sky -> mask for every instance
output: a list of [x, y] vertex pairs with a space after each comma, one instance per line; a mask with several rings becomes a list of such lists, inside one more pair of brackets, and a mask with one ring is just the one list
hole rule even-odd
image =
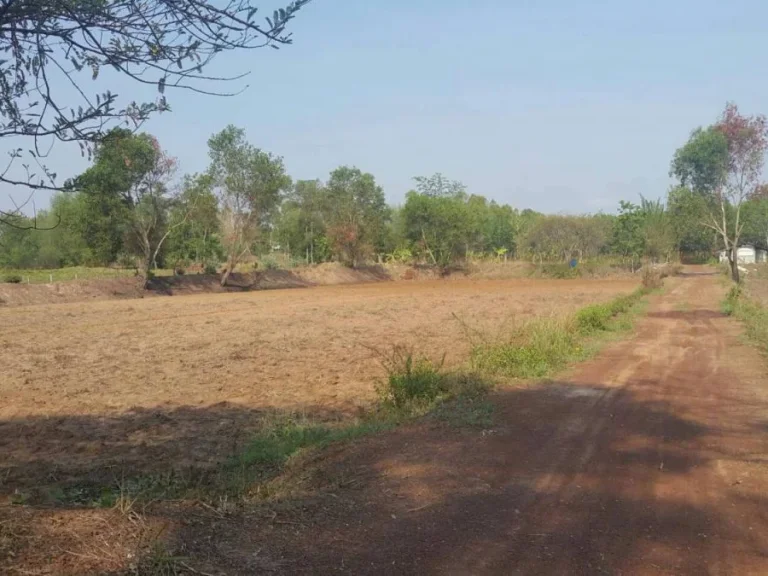
[[[568, 0], [312, 0], [290, 25], [295, 43], [278, 51], [269, 49], [223, 55], [206, 71], [224, 74], [251, 71], [250, 75], [234, 87], [249, 89], [234, 98], [215, 98], [172, 89], [166, 94], [174, 111], [155, 116], [144, 126], [180, 164], [182, 172], [191, 173], [207, 169], [207, 138], [230, 123], [245, 129], [251, 144], [282, 156], [293, 179], [325, 179], [336, 166], [351, 165], [373, 174], [391, 203], [401, 203], [415, 176], [440, 172], [467, 185], [469, 191], [510, 205], [552, 213], [615, 212], [620, 199], [663, 198], [671, 182], [668, 174], [671, 157], [695, 127], [715, 122], [728, 100], [736, 102], [744, 113], [768, 113], [767, 35], [768, 3], [762, 0], [668, 0], [664, 1]], [[77, 146], [57, 143], [47, 162], [62, 180], [88, 167]], [[156, 91], [113, 76], [99, 79], [125, 100], [153, 100]], [[0, 209], [9, 206], [9, 193], [19, 200], [24, 192], [0, 188]], [[269, 14], [279, 1], [253, 0]], [[46, 193], [37, 193], [37, 207], [47, 204]]]

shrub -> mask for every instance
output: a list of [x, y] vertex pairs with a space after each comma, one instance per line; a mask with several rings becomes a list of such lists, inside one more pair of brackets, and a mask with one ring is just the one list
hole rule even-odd
[[569, 263], [544, 263], [541, 267], [541, 274], [548, 277], [559, 279], [571, 279], [581, 276], [581, 271], [579, 267], [571, 267]]
[[508, 342], [496, 345], [483, 344], [474, 348], [472, 352], [472, 361], [478, 369], [518, 378], [532, 378], [541, 377], [552, 371], [560, 368], [572, 357], [577, 356], [581, 349], [574, 337], [574, 325], [570, 319], [553, 318], [533, 322], [521, 328]]
[[12, 283], [17, 284], [22, 282], [22, 278], [20, 275], [16, 274], [9, 274], [4, 277], [4, 282], [7, 283]]
[[599, 304], [585, 307], [578, 311], [575, 316], [576, 324], [580, 332], [587, 334], [608, 329], [608, 324], [612, 317], [618, 313], [616, 310], [620, 308], [612, 304]]
[[661, 272], [653, 267], [648, 266], [643, 269], [642, 280], [642, 286], [649, 290], [657, 289], [663, 287], [663, 276]]
[[739, 285], [733, 285], [727, 294], [725, 299], [722, 304], [722, 310], [727, 316], [735, 315], [738, 309], [739, 303], [742, 293], [742, 287]]
[[185, 269], [182, 267], [176, 267], [174, 270], [174, 275], [184, 275], [185, 273]]
[[217, 273], [217, 267], [213, 264], [207, 263], [209, 264], [205, 264], [204, 269], [204, 274], [209, 275], [216, 275]]
[[274, 258], [270, 257], [266, 257], [261, 259], [260, 263], [265, 270], [276, 270], [280, 268], [279, 263]]
[[414, 357], [412, 350], [401, 346], [395, 346], [392, 351], [391, 356], [383, 362], [387, 375], [386, 381], [380, 384], [378, 389], [382, 402], [386, 405], [401, 409], [414, 404], [426, 405], [438, 398], [441, 394], [447, 392], [447, 385], [446, 380], [440, 372], [442, 361], [438, 366], [426, 357]]

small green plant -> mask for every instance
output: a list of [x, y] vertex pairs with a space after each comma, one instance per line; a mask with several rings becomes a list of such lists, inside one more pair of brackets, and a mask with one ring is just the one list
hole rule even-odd
[[205, 265], [203, 270], [205, 275], [216, 275], [217, 273], [217, 267], [213, 264], [209, 263], [205, 264]]
[[266, 270], [276, 270], [280, 268], [280, 266], [276, 259], [268, 256], [260, 259], [260, 265]]
[[9, 274], [5, 276], [4, 277], [3, 281], [6, 283], [12, 283], [17, 284], [22, 282], [22, 276], [21, 276], [17, 274]]
[[613, 316], [620, 313], [616, 310], [622, 307], [618, 305], [615, 307], [609, 304], [598, 304], [585, 307], [578, 311], [575, 316], [576, 325], [581, 333], [588, 334], [609, 329], [609, 323]]
[[742, 286], [735, 283], [728, 292], [725, 299], [722, 303], [721, 308], [723, 313], [730, 316], [736, 315], [739, 307], [742, 294]]
[[446, 391], [446, 379], [440, 372], [443, 363], [437, 364], [424, 357], [415, 357], [412, 350], [403, 346], [394, 346], [390, 356], [382, 363], [387, 371], [387, 380], [378, 386], [378, 391], [384, 405], [399, 409], [403, 409], [415, 404], [425, 405], [431, 403]]
[[404, 247], [397, 248], [391, 253], [385, 255], [385, 261], [389, 262], [402, 263], [409, 263], [413, 261], [413, 253], [408, 247]]

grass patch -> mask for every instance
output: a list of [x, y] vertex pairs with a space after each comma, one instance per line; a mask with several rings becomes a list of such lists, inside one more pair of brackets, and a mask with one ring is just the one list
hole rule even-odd
[[761, 348], [763, 352], [768, 353], [768, 310], [748, 296], [741, 285], [733, 285], [721, 304], [721, 312], [739, 319], [744, 325], [747, 338]]
[[483, 343], [474, 345], [472, 351], [472, 361], [475, 368], [481, 371], [513, 378], [540, 378], [562, 369], [569, 363], [586, 359], [594, 350], [595, 338], [603, 333], [616, 332], [632, 327], [631, 319], [641, 300], [650, 291], [644, 287], [628, 295], [617, 298], [608, 303], [586, 306], [570, 317], [537, 319], [520, 327], [506, 341], [499, 343]]
[[410, 412], [429, 405], [446, 393], [448, 389], [446, 376], [441, 373], [444, 359], [437, 363], [423, 356], [416, 356], [412, 349], [402, 346], [394, 346], [390, 354], [382, 359], [382, 365], [387, 373], [387, 378], [376, 387], [383, 407], [391, 409]]
[[[104, 279], [134, 277], [137, 273], [134, 269], [98, 267], [87, 267], [79, 266], [54, 269], [0, 269], [0, 278], [18, 278], [18, 283], [24, 283], [41, 284], [53, 282], [64, 282], [76, 280]], [[153, 271], [153, 276], [172, 276], [175, 272], [171, 269], [159, 269]]]

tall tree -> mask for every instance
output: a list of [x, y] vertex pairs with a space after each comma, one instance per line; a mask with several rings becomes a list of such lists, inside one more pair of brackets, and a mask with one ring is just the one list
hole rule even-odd
[[280, 242], [289, 248], [292, 254], [305, 259], [307, 263], [314, 263], [325, 258], [322, 248], [326, 225], [324, 215], [326, 200], [326, 193], [323, 183], [318, 180], [302, 180], [296, 182], [281, 208], [281, 215], [279, 227]]
[[462, 197], [443, 195], [434, 195], [411, 191], [407, 195], [401, 214], [406, 237], [419, 255], [434, 265], [444, 268], [466, 257], [466, 250], [471, 222], [465, 201]]
[[716, 244], [717, 237], [711, 229], [701, 224], [707, 220], [709, 211], [708, 198], [685, 186], [678, 186], [669, 190], [667, 198], [667, 209], [674, 234], [676, 247], [682, 254], [686, 254], [698, 259], [705, 259], [711, 256]]
[[644, 216], [640, 207], [630, 202], [620, 201], [619, 214], [615, 221], [612, 233], [611, 246], [614, 252], [630, 260], [633, 270], [636, 261], [640, 259], [645, 251]]
[[671, 173], [679, 178], [681, 185], [690, 187], [707, 198], [710, 208], [707, 219], [703, 224], [717, 232], [721, 237], [730, 263], [732, 279], [736, 282], [740, 281], [737, 252], [744, 224], [741, 218], [742, 204], [758, 190], [768, 147], [768, 122], [763, 115], [747, 116], [740, 115], [737, 105], [729, 102], [717, 123], [707, 129], [695, 131], [687, 143], [677, 151], [672, 163]]
[[204, 267], [215, 266], [222, 254], [218, 235], [220, 223], [219, 222], [218, 201], [213, 192], [213, 182], [210, 174], [198, 174], [191, 176], [186, 176], [182, 185], [182, 191], [170, 211], [169, 220], [180, 225], [170, 229], [167, 245], [167, 257], [175, 265], [186, 265], [192, 262], [201, 263]]
[[466, 194], [466, 187], [462, 182], [448, 179], [440, 173], [436, 173], [428, 177], [421, 176], [413, 177], [416, 184], [415, 188], [418, 193], [432, 197], [458, 197]]
[[96, 147], [94, 164], [75, 181], [75, 187], [82, 187], [86, 194], [103, 197], [123, 214], [127, 231], [126, 246], [140, 258], [142, 275], [146, 284], [150, 279], [152, 267], [164, 242], [172, 228], [180, 223], [168, 223], [168, 211], [174, 200], [171, 181], [175, 173], [177, 161], [162, 150], [156, 138], [146, 133], [136, 134], [124, 129], [113, 129]]
[[[257, 9], [250, 0], [177, 0], [27, 1], [4, 0], [0, 5], [0, 51], [5, 55], [0, 61], [0, 137], [7, 138], [7, 149], [11, 149], [8, 167], [0, 171], [0, 182], [38, 189], [60, 190], [56, 175], [45, 168], [44, 159], [54, 141], [78, 142], [84, 154], [88, 154], [111, 126], [128, 121], [135, 129], [154, 112], [169, 110], [166, 92], [170, 88], [186, 89], [209, 94], [230, 95], [232, 91], [219, 91], [216, 84], [241, 79], [244, 75], [226, 76], [208, 72], [208, 66], [219, 53], [270, 46], [274, 48], [292, 42], [285, 26], [309, 0], [294, 0], [268, 17], [263, 25], [256, 20]], [[120, 101], [117, 93], [103, 88], [113, 82], [115, 74], [158, 88], [157, 98], [150, 102]], [[0, 219], [14, 226], [13, 212], [0, 212]], [[89, 89], [85, 80], [98, 80], [99, 90]], [[23, 156], [29, 160], [15, 162]]]
[[344, 263], [354, 267], [363, 263], [367, 257], [380, 248], [386, 229], [386, 224], [390, 217], [390, 211], [386, 203], [382, 188], [378, 186], [372, 174], [364, 173], [357, 168], [343, 166], [333, 171], [326, 186], [327, 202], [325, 206], [328, 238], [335, 256]]
[[211, 165], [209, 170], [220, 205], [222, 240], [227, 256], [226, 268], [220, 280], [224, 287], [236, 266], [250, 251], [259, 234], [268, 224], [283, 195], [291, 187], [291, 179], [286, 173], [282, 158], [256, 148], [247, 142], [244, 130], [229, 124], [225, 129], [211, 137], [208, 142]]
[[674, 233], [671, 220], [664, 204], [660, 199], [653, 201], [641, 196], [640, 210], [642, 214], [642, 227], [644, 255], [652, 261], [657, 262], [662, 259], [668, 260], [675, 243]]

